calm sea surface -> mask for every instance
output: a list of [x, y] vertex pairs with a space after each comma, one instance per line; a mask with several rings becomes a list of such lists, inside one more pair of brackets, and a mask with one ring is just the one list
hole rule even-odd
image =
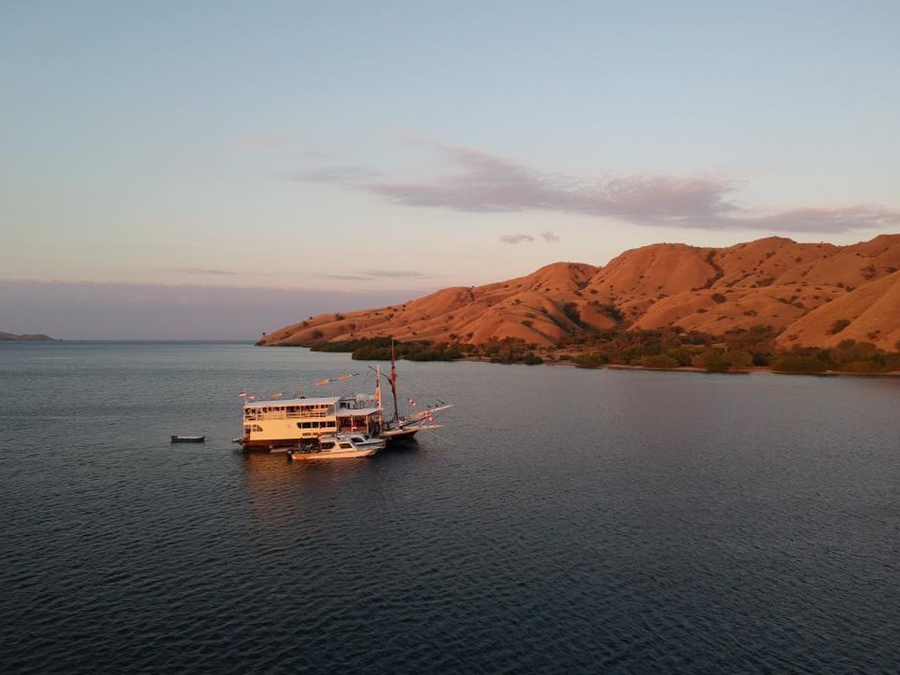
[[[372, 389], [367, 365], [339, 356], [236, 344], [167, 343], [0, 344], [0, 673], [190, 672], [489, 673], [897, 673], [900, 669], [900, 379], [704, 375], [475, 364], [400, 364], [402, 395], [431, 403], [424, 390], [454, 403], [440, 437], [425, 434], [411, 449], [386, 451], [369, 460], [305, 464], [288, 462], [283, 455], [243, 455], [229, 441], [240, 433], [241, 392], [342, 392], [308, 386], [325, 377], [360, 371], [352, 387]], [[169, 445], [170, 433], [205, 433], [206, 445]]]

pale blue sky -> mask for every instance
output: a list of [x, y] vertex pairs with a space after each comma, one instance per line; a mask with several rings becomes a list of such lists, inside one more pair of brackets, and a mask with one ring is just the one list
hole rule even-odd
[[[603, 264], [623, 249], [663, 240], [720, 246], [774, 234], [846, 244], [900, 228], [900, 2], [811, 2], [40, 2], [0, 1], [0, 281], [102, 283], [129, 298], [127, 284], [248, 287], [329, 291], [271, 318], [276, 323], [335, 308], [344, 292], [347, 306], [458, 284], [478, 284], [523, 274], [557, 259]], [[0, 330], [46, 330], [66, 335], [66, 321], [52, 321], [50, 293], [40, 314], [19, 306], [14, 325], [0, 303]], [[98, 337], [121, 335], [122, 313], [93, 323]], [[241, 327], [249, 338], [276, 326]], [[35, 307], [48, 285], [32, 284]]]

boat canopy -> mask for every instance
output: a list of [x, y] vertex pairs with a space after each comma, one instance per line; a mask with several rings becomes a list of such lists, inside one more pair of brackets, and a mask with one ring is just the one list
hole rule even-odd
[[336, 417], [362, 417], [371, 415], [379, 412], [379, 408], [375, 407], [370, 408], [348, 409], [340, 409], [336, 411]]
[[290, 406], [336, 405], [341, 397], [326, 397], [324, 398], [277, 399], [273, 400], [251, 402], [244, 405], [245, 409], [251, 409], [264, 407], [275, 408], [280, 408]]

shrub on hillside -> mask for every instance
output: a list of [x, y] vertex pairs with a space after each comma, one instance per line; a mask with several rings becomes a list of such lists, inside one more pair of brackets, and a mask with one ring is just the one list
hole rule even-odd
[[855, 361], [843, 364], [838, 367], [841, 372], [858, 373], [878, 373], [887, 372], [887, 368], [885, 364], [874, 361]]
[[847, 319], [840, 319], [835, 321], [829, 329], [828, 334], [834, 335], [841, 332], [850, 325], [851, 321]]
[[679, 365], [678, 361], [668, 355], [662, 354], [643, 356], [638, 363], [643, 366], [649, 368], [654, 368], [669, 369], [678, 367]]
[[597, 353], [592, 353], [590, 354], [580, 354], [574, 357], [573, 361], [578, 368], [598, 368], [608, 363], [608, 358], [606, 355]]
[[771, 366], [774, 371], [783, 372], [808, 373], [820, 373], [829, 370], [829, 365], [816, 354], [788, 353], [777, 356], [771, 361]]
[[667, 356], [675, 361], [678, 366], [688, 366], [692, 364], [692, 353], [686, 347], [680, 346], [668, 350], [666, 353]]
[[752, 365], [753, 361], [753, 357], [749, 352], [742, 350], [729, 350], [723, 357], [731, 368], [746, 368]]

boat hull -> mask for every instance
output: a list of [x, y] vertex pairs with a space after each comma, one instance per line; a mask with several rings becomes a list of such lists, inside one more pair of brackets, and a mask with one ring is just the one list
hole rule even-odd
[[357, 450], [343, 450], [319, 452], [290, 452], [289, 456], [292, 460], [299, 461], [312, 461], [327, 460], [350, 459], [369, 457], [378, 452], [377, 447]]

